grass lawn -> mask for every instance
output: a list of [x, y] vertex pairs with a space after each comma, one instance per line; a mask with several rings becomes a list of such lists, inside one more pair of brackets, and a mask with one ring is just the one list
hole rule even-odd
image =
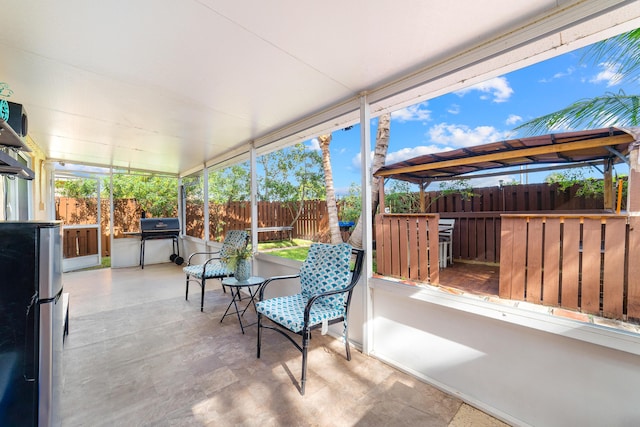
[[308, 252], [311, 241], [299, 239], [293, 239], [293, 241], [287, 240], [259, 243], [258, 248], [259, 252], [264, 252], [281, 257], [300, 261], [304, 261], [307, 257]]

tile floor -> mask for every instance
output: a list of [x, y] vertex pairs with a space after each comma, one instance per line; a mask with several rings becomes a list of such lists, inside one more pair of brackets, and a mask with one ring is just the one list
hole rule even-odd
[[[332, 337], [313, 335], [309, 360], [309, 372], [305, 396], [300, 396], [296, 382], [300, 374], [300, 354], [274, 331], [265, 331], [261, 360], [256, 358], [256, 327], [251, 325], [243, 336], [235, 317], [227, 317], [221, 324], [220, 319], [230, 299], [214, 281], [206, 293], [204, 313], [199, 312], [199, 287], [192, 288], [189, 301], [184, 300], [184, 277], [180, 267], [168, 263], [137, 268], [97, 270], [67, 273], [63, 276], [65, 291], [70, 293], [70, 327], [64, 350], [65, 369], [62, 402], [63, 426], [359, 426], [504, 426], [501, 422], [430, 386], [353, 349], [351, 362], [345, 361], [343, 344]], [[247, 312], [247, 321], [255, 320], [255, 312]]]

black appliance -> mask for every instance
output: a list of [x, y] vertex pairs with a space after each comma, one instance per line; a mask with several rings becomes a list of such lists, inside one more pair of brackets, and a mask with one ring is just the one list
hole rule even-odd
[[62, 271], [61, 227], [59, 222], [0, 222], [0, 270], [2, 277], [0, 281], [0, 426], [61, 426], [59, 404], [62, 392], [62, 352], [64, 327]]
[[15, 103], [11, 102], [7, 102], [9, 107], [9, 113], [8, 124], [12, 127], [16, 134], [22, 137], [26, 136], [28, 132], [28, 119], [27, 114], [22, 104]]
[[179, 243], [178, 239], [180, 231], [179, 221], [178, 218], [141, 218], [140, 222], [141, 236], [140, 259], [140, 264], [143, 269], [144, 267], [144, 262], [145, 244], [146, 240], [161, 239], [172, 239], [172, 247], [173, 251], [169, 258], [173, 262], [179, 265], [183, 264], [184, 260], [179, 254]]

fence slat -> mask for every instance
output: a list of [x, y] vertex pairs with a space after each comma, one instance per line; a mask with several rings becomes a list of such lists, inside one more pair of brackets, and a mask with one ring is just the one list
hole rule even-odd
[[545, 305], [556, 306], [559, 304], [560, 264], [560, 233], [561, 223], [559, 218], [547, 218], [545, 223], [543, 271], [543, 291], [542, 300]]
[[629, 219], [629, 232], [628, 275], [628, 301], [627, 314], [629, 318], [636, 319], [640, 319], [640, 262], [637, 261], [640, 260], [640, 217], [632, 215]]
[[501, 233], [501, 246], [504, 254], [501, 260], [500, 266], [499, 289], [499, 294], [500, 298], [511, 299], [512, 291], [513, 267], [514, 225], [515, 227], [515, 220], [511, 218], [505, 218], [502, 220]]
[[603, 316], [608, 318], [623, 319], [624, 287], [625, 255], [625, 247], [620, 243], [626, 241], [626, 233], [627, 231], [626, 218], [609, 218], [606, 223], [604, 247], [605, 248], [604, 263], [603, 288]]
[[408, 238], [409, 252], [409, 272], [408, 277], [415, 280], [420, 280], [419, 267], [420, 262], [419, 251], [418, 253], [419, 247], [418, 237], [419, 223], [420, 223], [419, 218], [414, 219], [416, 220], [410, 222], [408, 228], [409, 234]]
[[579, 296], [579, 270], [580, 222], [579, 218], [565, 218], [563, 228], [563, 248], [561, 256], [562, 260], [561, 299], [561, 306], [577, 310], [579, 307], [578, 294]]
[[409, 220], [405, 219], [399, 219], [398, 222], [399, 250], [400, 260], [400, 277], [405, 278], [409, 277], [409, 247], [408, 236], [411, 229], [411, 224]]
[[512, 287], [511, 294], [512, 299], [517, 299], [523, 301], [525, 297], [526, 252], [527, 245], [523, 242], [517, 240], [517, 236], [526, 236], [527, 225], [525, 221], [516, 221], [513, 227], [514, 233], [514, 240], [512, 252], [513, 253], [512, 272]]
[[538, 304], [541, 302], [542, 288], [542, 259], [543, 237], [543, 218], [538, 217], [536, 218], [530, 218], [528, 223], [527, 246], [527, 261], [526, 294], [526, 300]]
[[601, 253], [601, 241], [602, 227], [600, 218], [585, 218], [583, 222], [582, 276], [581, 299], [580, 303], [581, 311], [592, 314], [600, 315], [600, 291]]

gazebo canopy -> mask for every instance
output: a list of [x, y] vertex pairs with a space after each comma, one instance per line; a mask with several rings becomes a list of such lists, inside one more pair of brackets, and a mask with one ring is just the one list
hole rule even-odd
[[633, 131], [615, 128], [605, 128], [592, 130], [551, 134], [495, 142], [487, 144], [419, 156], [380, 168], [374, 176], [387, 177], [419, 184], [437, 180], [459, 178], [486, 170], [527, 165], [547, 165], [546, 169], [552, 169], [559, 165], [570, 165], [603, 160], [608, 160], [612, 163], [624, 162], [629, 152], [630, 144], [636, 140], [632, 135]]

